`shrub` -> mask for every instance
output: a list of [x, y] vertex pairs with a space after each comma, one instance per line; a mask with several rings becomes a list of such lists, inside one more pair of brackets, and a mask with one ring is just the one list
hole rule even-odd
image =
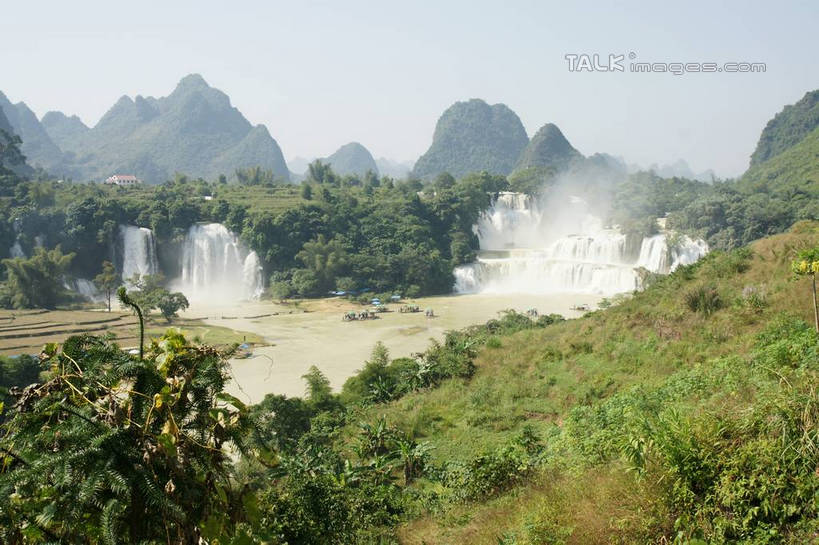
[[767, 294], [764, 287], [758, 287], [750, 285], [744, 287], [741, 296], [741, 303], [743, 307], [752, 312], [757, 313], [762, 312], [767, 305]]
[[712, 286], [701, 285], [690, 290], [684, 294], [684, 299], [687, 307], [693, 312], [702, 313], [709, 316], [722, 307], [722, 301], [716, 288]]

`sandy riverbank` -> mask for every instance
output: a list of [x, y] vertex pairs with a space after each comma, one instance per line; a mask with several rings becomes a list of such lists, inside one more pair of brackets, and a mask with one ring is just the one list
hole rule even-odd
[[186, 317], [203, 318], [206, 323], [259, 334], [273, 345], [255, 349], [252, 358], [231, 361], [235, 380], [228, 388], [231, 393], [248, 402], [259, 402], [268, 392], [300, 397], [305, 392], [302, 377], [312, 365], [316, 365], [330, 380], [333, 388], [339, 389], [345, 380], [363, 366], [376, 342], [381, 341], [387, 346], [393, 359], [425, 350], [431, 338], [442, 339], [445, 331], [484, 322], [496, 316], [499, 311], [510, 308], [522, 311], [534, 307], [541, 313], [558, 313], [572, 319], [582, 313], [570, 309], [577, 304], [586, 303], [594, 307], [601, 297], [590, 295], [485, 295], [481, 294], [421, 298], [414, 302], [423, 308], [433, 308], [437, 318], [427, 319], [423, 313], [403, 314], [398, 312], [399, 304], [389, 305], [395, 312], [381, 313], [378, 320], [345, 322], [341, 319], [344, 311], [362, 308], [343, 299], [328, 299], [305, 301], [297, 305], [282, 305], [270, 302], [247, 302], [238, 307], [206, 307], [195, 305], [185, 313]]

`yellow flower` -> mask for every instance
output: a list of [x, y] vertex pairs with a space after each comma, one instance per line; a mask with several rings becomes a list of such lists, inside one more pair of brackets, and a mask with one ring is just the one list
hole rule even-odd
[[804, 274], [808, 272], [808, 262], [805, 260], [803, 260], [798, 263], [797, 270], [798, 273]]

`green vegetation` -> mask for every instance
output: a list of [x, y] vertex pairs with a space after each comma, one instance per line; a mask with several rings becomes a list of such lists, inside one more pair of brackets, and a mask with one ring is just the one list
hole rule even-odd
[[819, 153], [819, 128], [808, 135], [798, 144], [767, 161], [752, 167], [738, 180], [701, 186], [700, 196], [678, 209], [670, 211], [668, 226], [686, 231], [701, 233], [713, 247], [725, 249], [742, 245], [762, 237], [783, 231], [795, 221], [819, 217], [816, 202], [819, 195], [819, 170], [816, 158]]
[[466, 102], [456, 102], [443, 113], [437, 122], [432, 143], [428, 151], [417, 160], [411, 175], [416, 178], [431, 179], [443, 172], [448, 172], [458, 179], [470, 173], [484, 171], [493, 174], [507, 175], [512, 171], [522, 151], [528, 145], [528, 138], [521, 122], [517, 115], [504, 104], [489, 105], [480, 99], [473, 99]]
[[170, 333], [150, 348], [146, 360], [137, 360], [96, 338], [73, 337], [58, 350], [56, 346], [46, 347], [47, 382], [12, 394], [17, 404], [3, 426], [3, 470], [0, 479], [0, 538], [5, 543], [127, 543], [152, 542], [197, 543], [200, 537], [211, 540], [238, 526], [230, 517], [233, 501], [241, 505], [242, 492], [232, 488], [229, 478], [230, 458], [221, 447], [231, 445], [242, 451], [248, 423], [245, 406], [221, 391], [227, 376], [222, 355], [211, 349], [192, 346], [181, 336]]
[[47, 250], [41, 247], [36, 248], [33, 256], [29, 258], [22, 257], [6, 259], [2, 262], [7, 272], [6, 282], [0, 291], [0, 306], [7, 308], [23, 309], [28, 308], [41, 308], [52, 309], [71, 298], [62, 284], [63, 277], [74, 257], [73, 253], [63, 254], [59, 245], [51, 250]]
[[755, 166], [772, 158], [797, 144], [819, 126], [819, 89], [806, 93], [804, 97], [793, 105], [788, 105], [772, 119], [768, 123], [762, 132], [756, 149], [751, 157], [751, 165]]
[[133, 288], [128, 294], [129, 298], [147, 314], [152, 310], [157, 309], [169, 324], [178, 311], [187, 309], [190, 305], [184, 294], [180, 292], [171, 292], [164, 287], [164, 278], [160, 275], [145, 275], [129, 279], [129, 283]]
[[[819, 223], [802, 223], [786, 234], [759, 241], [749, 249], [712, 254], [608, 308], [572, 321], [507, 312], [486, 324], [451, 333], [416, 357], [392, 359], [381, 345], [337, 396], [318, 368], [309, 370], [304, 400], [272, 395], [250, 409], [223, 393], [225, 355], [171, 333], [151, 344], [142, 361], [97, 338], [79, 337], [46, 349], [41, 386], [10, 392], [3, 426], [4, 465], [0, 475], [0, 511], [5, 542], [196, 542], [201, 537], [213, 543], [455, 543], [520, 544], [616, 542], [737, 543], [806, 543], [818, 532], [815, 494], [819, 490], [817, 436], [819, 369], [816, 362], [817, 333], [803, 320], [813, 312], [804, 295], [807, 279], [793, 281], [790, 264], [798, 252], [819, 247]], [[714, 287], [723, 303], [705, 312], [690, 308], [685, 294], [701, 286]], [[233, 464], [218, 446], [235, 445], [238, 460]]]
[[796, 104], [787, 107], [768, 123], [761, 136], [757, 148], [752, 157], [751, 168], [739, 179], [703, 187], [699, 197], [669, 211], [669, 226], [686, 231], [696, 232], [705, 237], [711, 246], [724, 249], [740, 246], [767, 235], [781, 232], [798, 220], [819, 218], [817, 199], [819, 195], [819, 108], [819, 91], [812, 91]]
[[290, 185], [278, 185], [257, 168], [238, 171], [247, 184], [212, 183], [179, 175], [171, 182], [158, 186], [121, 188], [96, 185], [16, 180], [0, 197], [0, 256], [16, 243], [30, 256], [40, 241], [47, 247], [59, 246], [77, 255], [66, 272], [69, 277], [94, 278], [103, 272], [100, 265], [119, 243], [119, 224], [149, 227], [156, 237], [160, 267], [170, 278], [179, 274], [178, 246], [195, 222], [221, 222], [240, 237], [259, 254], [276, 296], [306, 295], [322, 296], [335, 289], [401, 293], [409, 296], [447, 292], [452, 288], [451, 268], [472, 259], [479, 243], [471, 227], [490, 202], [490, 193], [508, 188], [505, 178], [483, 174], [470, 175], [434, 193], [413, 182], [398, 183], [369, 173], [363, 178], [336, 175], [326, 164], [312, 163], [303, 189]]
[[109, 261], [103, 261], [102, 266], [102, 271], [94, 279], [95, 286], [104, 294], [106, 299], [108, 312], [111, 312], [111, 302], [112, 296], [117, 288], [119, 287], [119, 276], [114, 265]]

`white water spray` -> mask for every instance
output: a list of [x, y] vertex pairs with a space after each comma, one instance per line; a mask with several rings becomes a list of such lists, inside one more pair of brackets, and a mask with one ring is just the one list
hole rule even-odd
[[231, 301], [254, 299], [259, 297], [263, 289], [262, 268], [257, 254], [253, 251], [248, 251], [235, 235], [222, 224], [196, 224], [190, 228], [184, 242], [181, 265], [182, 275], [176, 285], [190, 300]]
[[667, 274], [678, 266], [692, 263], [707, 253], [708, 247], [704, 241], [679, 236], [670, 250], [667, 235], [661, 234], [643, 239], [639, 247], [630, 247], [628, 237], [616, 230], [604, 228], [600, 219], [589, 213], [586, 202], [574, 196], [561, 206], [543, 207], [529, 196], [515, 193], [500, 193], [492, 207], [482, 215], [476, 227], [481, 249], [476, 262], [454, 269], [455, 291], [459, 293], [588, 293], [608, 295], [641, 289], [640, 267], [655, 273]]

